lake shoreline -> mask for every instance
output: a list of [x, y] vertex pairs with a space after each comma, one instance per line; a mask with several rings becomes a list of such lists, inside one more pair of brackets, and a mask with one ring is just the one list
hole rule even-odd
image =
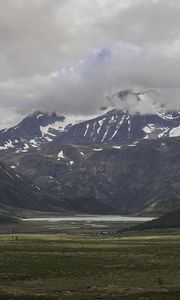
[[46, 217], [38, 217], [32, 218], [20, 219], [24, 222], [30, 222], [35, 221], [41, 222], [39, 221], [56, 222], [101, 222], [146, 222], [153, 220], [155, 218], [149, 217], [135, 217], [131, 216], [115, 215], [74, 215], [76, 216], [72, 216]]

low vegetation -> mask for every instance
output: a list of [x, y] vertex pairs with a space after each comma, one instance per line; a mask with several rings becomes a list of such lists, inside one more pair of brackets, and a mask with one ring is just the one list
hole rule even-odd
[[7, 300], [52, 300], [56, 299], [79, 300], [107, 299], [122, 300], [180, 300], [180, 236], [176, 233], [170, 236], [166, 234], [160, 235], [151, 234], [147, 235], [136, 235], [132, 234], [121, 236], [114, 235], [103, 236], [102, 234], [90, 235], [38, 234], [0, 234], [0, 263], [1, 267], [0, 278], [0, 299]]

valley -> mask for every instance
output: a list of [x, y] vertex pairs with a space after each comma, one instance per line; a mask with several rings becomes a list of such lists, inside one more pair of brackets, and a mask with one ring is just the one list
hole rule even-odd
[[135, 300], [179, 300], [180, 294], [179, 252], [180, 246], [180, 182], [180, 166], [179, 151], [180, 147], [179, 124], [179, 113], [151, 116], [128, 116], [126, 111], [111, 111], [95, 119], [66, 126], [60, 129], [59, 125], [64, 120], [62, 116], [42, 114], [38, 112], [25, 119], [17, 127], [0, 132], [0, 137], [4, 142], [0, 147], [0, 262], [1, 269], [0, 280], [0, 300], [53, 300], [68, 299], [73, 300], [110, 299]]
[[67, 234], [69, 229], [67, 227], [66, 232], [37, 234], [27, 233], [20, 233], [18, 228], [18, 234], [0, 234], [0, 252], [1, 256], [0, 261], [1, 266], [0, 283], [0, 299], [7, 300], [35, 300], [40, 299], [44, 300], [77, 299], [107, 299], [138, 300], [142, 299], [157, 300], [178, 300], [180, 295], [179, 274], [180, 233], [178, 230], [169, 232], [129, 233], [104, 235], [97, 232], [97, 228], [83, 234], [83, 230], [76, 229], [76, 234]]
[[0, 275], [0, 300], [180, 300], [180, 33], [180, 1], [174, 0], [60, 0], [0, 0]]

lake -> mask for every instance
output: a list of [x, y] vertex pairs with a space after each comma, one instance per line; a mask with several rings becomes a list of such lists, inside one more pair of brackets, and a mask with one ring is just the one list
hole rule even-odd
[[70, 222], [114, 222], [145, 222], [153, 220], [155, 218], [145, 217], [135, 217], [131, 216], [111, 215], [79, 215], [77, 216], [67, 216], [53, 217], [49, 217], [33, 218], [23, 219], [23, 221], [38, 221], [57, 222], [63, 221]]

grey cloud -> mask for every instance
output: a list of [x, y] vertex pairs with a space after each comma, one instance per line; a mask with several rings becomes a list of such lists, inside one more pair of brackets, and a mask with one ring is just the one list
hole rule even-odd
[[[173, 109], [180, 109], [179, 93], [180, 85], [180, 22], [179, 18], [180, 12], [180, 3], [175, 0], [90, 0], [30, 0], [0, 0], [0, 101], [1, 111], [6, 111], [7, 120], [0, 123], [1, 128], [6, 124], [12, 124], [22, 116], [35, 109], [54, 110], [66, 114], [72, 113], [77, 114], [92, 114], [97, 112], [100, 106], [106, 102], [106, 95], [125, 88], [138, 89], [150, 88], [157, 89], [159, 93], [158, 103], [166, 102]], [[129, 99], [126, 105], [137, 109], [143, 113], [150, 112], [154, 110], [152, 95], [137, 106], [133, 99]], [[102, 49], [108, 49], [110, 54], [107, 58], [97, 63], [93, 62], [93, 54]], [[80, 60], [84, 60], [84, 64], [80, 64]], [[62, 75], [65, 66], [66, 70]]]
[[[127, 51], [127, 47], [121, 48], [120, 54], [118, 49], [112, 50], [111, 56], [99, 63], [95, 62], [88, 58], [82, 65], [75, 66], [74, 69], [58, 70], [48, 75], [37, 75], [29, 79], [20, 80], [8, 82], [0, 85], [0, 97], [6, 99], [4, 107], [8, 108], [15, 107], [16, 111], [22, 114], [26, 114], [33, 109], [44, 110], [50, 111], [54, 110], [64, 114], [72, 113], [77, 114], [92, 114], [96, 113], [101, 105], [106, 104], [106, 97], [121, 89], [128, 88], [138, 90], [146, 88], [152, 88], [159, 91], [159, 96], [153, 94], [148, 96], [143, 103], [136, 105], [137, 103], [130, 97], [125, 104], [135, 110], [135, 104], [137, 110], [143, 113], [152, 112], [154, 109], [153, 102], [155, 96], [159, 104], [166, 103], [178, 109], [179, 105], [178, 91], [179, 81], [175, 67], [173, 72], [169, 73], [169, 64], [164, 62], [164, 58], [159, 58], [156, 64], [152, 63], [153, 59], [149, 61], [145, 56], [144, 51], [134, 53], [134, 47]], [[118, 99], [117, 106], [125, 107]], [[162, 71], [161, 64], [163, 68], [163, 76], [161, 76]], [[123, 55], [124, 50], [126, 54]], [[173, 80], [177, 78], [176, 82]], [[144, 57], [143, 63], [142, 56]]]
[[0, 0], [0, 33], [1, 41], [0, 58], [8, 64], [0, 69], [0, 76], [3, 80], [5, 75], [11, 77], [20, 76], [24, 77], [38, 73], [47, 73], [51, 71], [68, 60], [72, 62], [90, 50], [95, 48], [108, 47], [121, 41], [132, 44], [141, 44], [157, 42], [169, 42], [178, 37], [180, 24], [179, 23], [180, 5], [175, 1], [171, 1], [163, 0], [159, 1], [139, 0], [134, 1], [122, 0], [69, 0], [65, 1], [45, 0], [19, 0], [15, 1], [11, 0]]
[[176, 38], [179, 34], [179, 21], [180, 5], [175, 1], [160, 0], [162, 1], [150, 1], [142, 0], [140, 1], [133, 1], [131, 6], [127, 9], [119, 12], [110, 19], [107, 23], [104, 19], [104, 23], [99, 22], [99, 26], [103, 26], [103, 29], [111, 35], [115, 36], [116, 38], [133, 43], [139, 43], [144, 45], [145, 43], [149, 44], [153, 42], [159, 43], [166, 42], [167, 40]]

